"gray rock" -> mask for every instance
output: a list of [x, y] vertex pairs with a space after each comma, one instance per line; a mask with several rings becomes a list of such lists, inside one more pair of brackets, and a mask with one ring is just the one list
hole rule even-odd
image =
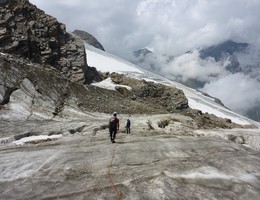
[[127, 88], [119, 86], [116, 86], [115, 89], [123, 95], [126, 96], [130, 95], [130, 92]]
[[[6, 3], [6, 5], [1, 7], [0, 10], [2, 18], [2, 22], [0, 26], [0, 51], [21, 56], [29, 59], [33, 62], [51, 65], [57, 69], [68, 68], [69, 71], [74, 66], [78, 68], [77, 72], [81, 71], [81, 76], [79, 77], [78, 73], [75, 75], [73, 71], [69, 74], [69, 78], [74, 81], [77, 81], [83, 83], [90, 83], [94, 80], [88, 78], [92, 78], [96, 80], [100, 80], [100, 76], [97, 72], [91, 75], [85, 74], [89, 71], [86, 59], [86, 54], [83, 42], [78, 38], [66, 32], [66, 28], [64, 24], [59, 23], [54, 17], [47, 15], [41, 10], [27, 1], [21, 0], [23, 1], [2, 1], [2, 3]], [[94, 71], [92, 68], [90, 71]]]
[[78, 36], [83, 40], [87, 42], [89, 44], [101, 50], [105, 51], [105, 50], [101, 43], [92, 35], [87, 32], [80, 30], [74, 30], [72, 33]]

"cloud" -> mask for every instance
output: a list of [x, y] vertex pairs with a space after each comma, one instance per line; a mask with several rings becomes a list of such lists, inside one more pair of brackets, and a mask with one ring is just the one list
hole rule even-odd
[[127, 50], [130, 51], [145, 47], [150, 47], [162, 54], [166, 52], [176, 55], [198, 47], [208, 46], [228, 39], [233, 39], [238, 41], [254, 43], [260, 44], [260, 23], [259, 25], [260, 14], [259, 10], [260, 4], [260, 0], [235, 0], [220, 0], [216, 1], [206, 0], [196, 0], [192, 1], [188, 0], [162, 0], [126, 0], [122, 1], [118, 0], [97, 0], [93, 1], [89, 0], [77, 0], [73, 1], [67, 0], [32, 0], [30, 1], [48, 13], [54, 16], [67, 25], [68, 30], [81, 29], [89, 32], [99, 39], [107, 51], [118, 55], [122, 57], [126, 57]]
[[260, 67], [260, 48], [255, 46], [249, 46], [251, 47], [247, 48], [245, 52], [241, 52], [236, 54], [237, 57], [240, 64], [245, 66], [248, 65], [254, 65], [258, 64]]
[[[147, 57], [142, 58], [143, 60], [142, 64], [146, 69], [154, 71], [172, 80], [176, 80], [180, 82], [189, 82], [190, 80], [194, 80], [206, 83], [203, 88], [196, 88], [214, 97], [221, 99], [225, 106], [238, 113], [246, 115], [249, 110], [260, 104], [260, 80], [256, 80], [255, 76], [260, 77], [260, 70], [255, 69], [246, 75], [242, 73], [233, 74], [225, 68], [230, 64], [230, 60], [227, 57], [226, 60], [221, 60], [217, 62], [212, 58], [207, 58], [206, 60], [202, 60], [199, 56], [199, 52], [195, 50], [178, 56], [176, 56], [169, 61], [167, 61], [168, 57], [163, 55], [161, 56], [151, 54]], [[256, 49], [248, 49], [250, 54], [238, 54], [239, 61], [243, 64], [253, 64], [252, 59], [260, 61], [259, 57], [260, 51]]]
[[190, 79], [195, 79], [204, 82], [210, 82], [218, 78], [227, 74], [228, 72], [225, 68], [229, 63], [229, 61], [223, 61], [215, 62], [215, 60], [211, 58], [210, 58], [206, 60], [202, 60], [199, 56], [199, 53], [196, 49], [195, 51], [183, 54], [183, 55], [175, 57], [172, 61], [168, 63], [161, 69], [161, 73], [165, 75], [166, 76], [170, 74], [174, 76], [181, 77], [181, 82], [185, 82]]
[[227, 57], [227, 59], [216, 62], [214, 58], [209, 58], [202, 60], [199, 56], [199, 50], [194, 50], [175, 57], [170, 57], [166, 54], [161, 55], [153, 54], [146, 55], [145, 57], [140, 57], [137, 59], [141, 60], [141, 65], [145, 68], [149, 70], [154, 71], [162, 75], [171, 79], [180, 81], [185, 82], [192, 79], [207, 83], [215, 80], [221, 77], [227, 76], [230, 72], [226, 68], [230, 63], [230, 61]]
[[216, 96], [221, 99], [222, 102], [228, 107], [232, 110], [234, 110], [241, 114], [245, 115], [248, 110], [252, 108], [258, 104], [259, 106], [260, 98], [260, 83], [254, 79], [246, 75], [239, 73], [235, 74], [234, 74], [227, 76], [206, 84], [202, 90], [203, 91], [211, 95]]

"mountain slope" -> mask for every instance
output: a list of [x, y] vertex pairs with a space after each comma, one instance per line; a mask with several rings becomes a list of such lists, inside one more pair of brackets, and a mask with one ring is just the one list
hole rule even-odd
[[144, 68], [159, 74], [171, 80], [175, 80], [187, 86], [204, 92], [221, 100], [223, 104], [234, 111], [259, 122], [260, 118], [259, 114], [260, 96], [258, 91], [260, 88], [260, 69], [259, 48], [247, 43], [240, 43], [229, 40], [206, 48], [195, 49], [178, 56], [172, 56], [170, 51], [163, 55], [150, 54], [139, 56], [133, 61]]
[[[89, 71], [96, 71], [95, 67], [102, 71], [103, 81], [87, 85], [73, 80], [54, 65], [38, 63], [14, 52], [0, 53], [0, 191], [1, 199], [70, 199], [107, 200], [121, 199], [142, 200], [155, 199], [257, 199], [260, 195], [260, 127], [258, 123], [230, 111], [216, 103], [214, 99], [185, 86], [144, 70], [124, 60], [86, 44], [88, 60], [92, 67], [88, 67]], [[109, 139], [108, 119], [113, 111], [118, 111], [120, 126], [114, 145]], [[3, 0], [0, 4], [8, 7], [8, 3], [19, 3], [23, 11], [29, 1], [15, 1]], [[125, 123], [127, 119], [131, 120], [131, 134], [126, 134]], [[26, 20], [21, 18], [23, 22], [18, 26], [23, 29], [27, 27]], [[69, 55], [76, 59], [79, 52], [73, 48], [74, 54]], [[39, 40], [45, 41], [42, 34]], [[94, 75], [87, 73], [88, 77]], [[72, 48], [74, 43], [69, 43]], [[34, 12], [22, 12], [26, 14]], [[26, 42], [24, 49], [28, 47]]]
[[202, 112], [206, 112], [217, 115], [219, 117], [229, 118], [233, 121], [237, 123], [243, 124], [254, 123], [255, 125], [255, 122], [247, 118], [237, 114], [231, 111], [217, 103], [214, 98], [209, 97], [202, 94], [202, 93], [190, 88], [183, 85], [174, 81], [171, 81], [163, 77], [144, 70], [137, 66], [132, 64], [106, 52], [102, 52], [97, 49], [85, 44], [88, 57], [88, 61], [90, 65], [95, 66], [99, 70], [104, 72], [108, 71], [113, 72], [117, 72], [125, 74], [131, 77], [137, 78], [141, 78], [158, 82], [175, 87], [182, 90], [188, 99], [190, 107], [196, 109], [202, 110]]
[[[216, 62], [223, 62], [228, 59], [229, 64], [225, 66], [226, 70], [233, 74], [240, 73], [251, 78], [252, 79], [258, 81], [258, 85], [260, 86], [260, 68], [259, 49], [247, 43], [237, 43], [229, 40], [223, 43], [204, 49], [200, 50], [200, 58], [205, 59], [214, 58]], [[260, 121], [260, 96], [254, 102], [252, 106], [244, 112], [246, 116], [257, 121]], [[195, 87], [196, 89], [196, 84]]]

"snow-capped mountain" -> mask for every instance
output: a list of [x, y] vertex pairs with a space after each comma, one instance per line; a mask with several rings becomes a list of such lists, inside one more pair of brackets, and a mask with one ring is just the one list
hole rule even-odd
[[227, 66], [225, 66], [227, 70], [234, 74], [235, 73], [241, 72], [247, 75], [248, 74], [253, 77], [260, 81], [260, 75], [258, 78], [257, 75], [258, 75], [257, 71], [260, 71], [260, 50], [255, 47], [254, 46], [247, 43], [238, 43], [231, 40], [227, 40], [229, 41], [223, 42], [223, 43], [206, 48], [199, 51], [200, 55], [200, 58], [204, 60], [209, 58], [213, 58], [217, 62], [227, 60], [230, 62]]
[[[259, 124], [249, 119], [231, 111], [218, 103], [215, 99], [208, 96], [206, 96], [202, 93], [194, 89], [188, 87], [175, 81], [172, 81], [164, 77], [151, 72], [147, 71], [140, 67], [118, 57], [105, 52], [95, 48], [85, 43], [87, 55], [88, 64], [97, 68], [97, 70], [104, 72], [116, 72], [124, 74], [131, 77], [142, 79], [150, 80], [172, 86], [182, 90], [187, 98], [189, 102], [189, 106], [192, 108], [201, 110], [203, 112], [214, 114], [219, 117], [228, 118], [237, 123], [244, 124], [250, 123]], [[94, 85], [102, 85], [102, 81], [101, 83], [97, 83]]]
[[[137, 56], [132, 61], [144, 68], [159, 74], [171, 80], [175, 80], [188, 86], [202, 91], [221, 100], [224, 104], [226, 106], [234, 111], [258, 121], [260, 120], [260, 97], [259, 93], [260, 85], [260, 49], [247, 43], [238, 43], [230, 40], [219, 44], [201, 49], [192, 50], [181, 55], [177, 56], [166, 55], [157, 55], [153, 53], [145, 54], [134, 54]], [[233, 88], [230, 87], [233, 85], [237, 85], [235, 94]], [[250, 95], [250, 100], [247, 99]]]

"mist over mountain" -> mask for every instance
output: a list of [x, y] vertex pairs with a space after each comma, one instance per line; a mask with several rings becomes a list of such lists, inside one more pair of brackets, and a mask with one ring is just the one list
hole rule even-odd
[[208, 57], [213, 57], [215, 60], [216, 61], [223, 59], [223, 56], [231, 56], [235, 54], [235, 53], [239, 53], [245, 51], [246, 48], [250, 46], [249, 45], [248, 43], [238, 43], [231, 40], [229, 40], [222, 43], [200, 50], [200, 56], [202, 59], [206, 59]]
[[260, 86], [260, 56], [260, 49], [248, 43], [240, 43], [229, 40], [228, 41], [205, 48], [197, 49], [190, 51], [178, 56], [171, 56], [170, 53], [162, 55], [156, 55], [155, 53], [151, 53], [148, 55], [140, 55], [133, 57], [132, 62], [138, 64], [147, 69], [160, 74], [172, 80], [176, 80], [188, 86], [205, 92], [212, 96], [221, 99], [226, 106], [235, 111], [256, 120], [260, 120], [259, 110], [260, 100], [260, 96], [259, 92]]

